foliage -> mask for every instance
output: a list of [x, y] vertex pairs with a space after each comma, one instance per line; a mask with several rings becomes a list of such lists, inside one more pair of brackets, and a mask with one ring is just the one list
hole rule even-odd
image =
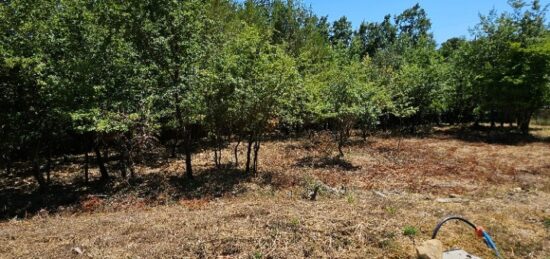
[[[355, 30], [346, 16], [333, 21], [317, 16], [299, 0], [255, 0], [117, 1], [22, 0], [0, 2], [0, 149], [3, 167], [17, 160], [33, 162], [33, 174], [40, 185], [47, 185], [39, 165], [58, 155], [70, 152], [87, 154], [93, 150], [103, 178], [109, 177], [100, 150], [118, 152], [121, 168], [131, 167], [132, 162], [152, 139], [161, 139], [163, 143], [172, 146], [174, 156], [181, 150], [185, 154], [186, 175], [192, 179], [192, 155], [198, 149], [213, 144], [219, 167], [222, 148], [232, 141], [247, 141], [247, 171], [256, 172], [260, 145], [268, 133], [300, 133], [305, 129], [325, 129], [333, 131], [341, 156], [353, 129], [360, 128], [364, 136], [380, 127], [400, 130], [406, 127], [414, 131], [416, 126], [429, 123], [516, 122], [522, 132], [527, 133], [531, 117], [537, 110], [550, 104], [550, 35], [545, 21], [546, 9], [537, 1], [528, 4], [520, 0], [509, 1], [514, 11], [499, 14], [495, 11], [481, 17], [472, 39], [454, 38], [437, 47], [431, 33], [431, 22], [425, 10], [418, 4], [395, 16], [387, 15], [381, 22], [363, 23]], [[67, 150], [64, 145], [80, 141], [81, 145]]]
[[405, 226], [403, 229], [403, 234], [406, 236], [413, 237], [417, 235], [418, 229], [417, 231], [416, 227], [412, 226]]

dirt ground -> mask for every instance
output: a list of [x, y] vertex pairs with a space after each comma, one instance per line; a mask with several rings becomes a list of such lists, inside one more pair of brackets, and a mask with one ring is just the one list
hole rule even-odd
[[[56, 258], [79, 257], [106, 258], [415, 258], [414, 245], [430, 238], [433, 228], [439, 219], [451, 215], [461, 215], [484, 227], [493, 237], [505, 258], [550, 258], [550, 127], [534, 127], [531, 138], [503, 132], [474, 131], [455, 128], [435, 128], [428, 133], [400, 138], [383, 134], [369, 137], [366, 142], [355, 136], [346, 150], [345, 160], [334, 159], [337, 150], [328, 134], [320, 133], [311, 140], [305, 137], [265, 141], [260, 151], [259, 176], [244, 176], [241, 169], [229, 167], [232, 157], [229, 148], [224, 153], [224, 162], [229, 165], [223, 169], [215, 169], [212, 152], [205, 150], [194, 157], [196, 178], [192, 183], [180, 177], [185, 167], [180, 159], [162, 159], [158, 163], [137, 166], [137, 179], [131, 181], [116, 179], [107, 187], [82, 184], [82, 165], [76, 161], [57, 164], [50, 195], [38, 193], [31, 177], [11, 175], [0, 184], [2, 199], [0, 230], [0, 258]], [[492, 254], [472, 230], [461, 224], [450, 223], [444, 226], [439, 236], [447, 249], [459, 247], [484, 258], [492, 258]], [[314, 189], [319, 189], [316, 201], [310, 200]], [[93, 177], [98, 178], [97, 168], [91, 168]]]

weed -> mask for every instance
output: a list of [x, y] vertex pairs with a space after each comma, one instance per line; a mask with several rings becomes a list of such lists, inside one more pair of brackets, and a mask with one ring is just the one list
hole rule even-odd
[[300, 220], [297, 218], [293, 218], [292, 220], [291, 218], [290, 225], [295, 228], [299, 226], [300, 224]]
[[263, 258], [263, 254], [261, 252], [257, 251], [253, 254], [254, 259], [259, 259]]
[[350, 204], [354, 204], [356, 202], [356, 198], [355, 197], [352, 193], [348, 193], [347, 196], [347, 202]]
[[413, 226], [405, 226], [403, 230], [403, 234], [406, 236], [412, 237], [417, 235], [418, 230]]
[[391, 239], [393, 240], [396, 236], [397, 235], [393, 232], [384, 232], [382, 235], [384, 238]]
[[390, 239], [384, 239], [378, 242], [378, 246], [383, 249], [385, 249], [392, 246], [393, 244], [394, 246], [394, 241]]
[[396, 207], [388, 206], [386, 207], [385, 208], [386, 212], [391, 215], [395, 215], [397, 213], [397, 209]]

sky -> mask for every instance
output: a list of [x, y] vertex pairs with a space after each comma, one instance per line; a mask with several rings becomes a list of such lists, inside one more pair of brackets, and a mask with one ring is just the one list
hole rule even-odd
[[[328, 15], [330, 21], [336, 20], [345, 14], [356, 29], [362, 21], [373, 22], [380, 22], [386, 14], [398, 14], [418, 3], [425, 9], [432, 22], [432, 31], [437, 42], [440, 44], [450, 38], [454, 37], [463, 36], [470, 39], [469, 28], [473, 28], [479, 21], [479, 14], [487, 14], [494, 8], [499, 12], [511, 10], [506, 0], [303, 0], [304, 4], [311, 7], [314, 12], [320, 16]], [[542, 5], [550, 4], [550, 0], [541, 0]]]

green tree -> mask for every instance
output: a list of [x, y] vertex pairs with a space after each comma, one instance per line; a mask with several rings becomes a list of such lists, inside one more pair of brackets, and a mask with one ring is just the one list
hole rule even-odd
[[193, 178], [192, 155], [196, 146], [196, 129], [203, 123], [204, 113], [204, 103], [202, 90], [201, 74], [204, 70], [207, 50], [210, 45], [210, 35], [205, 33], [211, 21], [206, 14], [207, 5], [198, 0], [182, 1], [170, 1], [134, 1], [129, 4], [130, 10], [128, 20], [130, 41], [138, 52], [140, 60], [147, 65], [145, 69], [152, 79], [151, 89], [151, 97], [154, 101], [154, 109], [159, 119], [166, 127], [174, 129], [183, 141], [183, 149], [185, 154], [186, 174], [187, 178]]
[[138, 136], [151, 135], [150, 130], [155, 127], [151, 117], [151, 102], [149, 98], [149, 89], [145, 87], [148, 81], [144, 67], [138, 58], [137, 52], [125, 33], [127, 28], [126, 18], [129, 14], [127, 3], [103, 2], [88, 5], [78, 1], [63, 1], [58, 4], [61, 10], [55, 18], [56, 26], [52, 32], [55, 46], [51, 51], [53, 74], [59, 92], [65, 94], [64, 113], [71, 115], [74, 131], [92, 138], [83, 144], [86, 155], [92, 144], [98, 161], [102, 180], [108, 180], [110, 176], [104, 163], [105, 158], [101, 156], [100, 147], [106, 148], [106, 155], [111, 147], [120, 153], [121, 176], [125, 177], [128, 166], [133, 177], [132, 155]]
[[386, 15], [381, 23], [369, 23], [363, 22], [354, 34], [353, 45], [354, 50], [352, 50], [356, 56], [361, 59], [367, 55], [370, 57], [374, 57], [377, 51], [386, 49], [395, 43], [397, 36], [397, 29], [391, 20], [391, 15]]
[[429, 38], [433, 38], [430, 32], [431, 26], [431, 22], [426, 13], [424, 9], [418, 4], [404, 11], [399, 15], [395, 17], [395, 25], [398, 30], [398, 34], [400, 38], [406, 38], [412, 45], [416, 45], [424, 39]]
[[265, 39], [255, 27], [243, 25], [244, 29], [227, 44], [228, 51], [232, 54], [228, 57], [230, 64], [229, 68], [235, 84], [235, 103], [232, 111], [238, 114], [241, 129], [237, 130], [248, 143], [247, 150], [246, 173], [257, 173], [258, 154], [263, 136], [271, 124], [279, 120], [284, 107], [294, 96], [293, 91], [299, 83], [299, 75], [295, 67], [294, 60], [286, 54], [281, 48], [273, 46]]
[[528, 133], [531, 115], [544, 104], [544, 99], [546, 95], [548, 71], [546, 67], [548, 61], [545, 52], [545, 41], [544, 33], [547, 29], [544, 24], [546, 9], [541, 7], [539, 1], [534, 1], [530, 7], [523, 1], [509, 1], [514, 9], [513, 13], [503, 13], [499, 15], [494, 10], [488, 16], [481, 16], [481, 22], [476, 28], [476, 39], [473, 43], [473, 50], [469, 58], [473, 70], [476, 75], [474, 82], [474, 91], [478, 97], [477, 104], [477, 110], [480, 115], [488, 114], [493, 128], [497, 119], [502, 121], [515, 119], [522, 133]]
[[473, 44], [462, 38], [452, 38], [442, 44], [438, 51], [442, 58], [441, 66], [444, 79], [443, 93], [444, 114], [445, 120], [451, 123], [462, 123], [469, 122], [475, 119], [474, 115], [474, 111], [476, 107], [476, 97], [473, 86], [475, 72], [470, 67], [470, 58]]
[[52, 17], [42, 10], [52, 10], [53, 14], [57, 10], [54, 4], [49, 1], [8, 1], [0, 4], [0, 69], [0, 132], [2, 136], [0, 140], [0, 150], [8, 164], [16, 157], [32, 161], [33, 167], [33, 175], [40, 187], [45, 188], [49, 179], [44, 179], [43, 172], [40, 165], [43, 159], [47, 157], [49, 168], [52, 149], [56, 142], [64, 136], [64, 130], [67, 123], [66, 115], [61, 112], [60, 107], [63, 97], [59, 95], [51, 81], [49, 62], [47, 51], [52, 46], [49, 31], [52, 24]]
[[346, 144], [352, 129], [362, 118], [365, 122], [374, 120], [379, 114], [380, 109], [374, 105], [379, 104], [373, 99], [377, 94], [375, 87], [368, 79], [365, 67], [362, 63], [349, 59], [345, 49], [337, 49], [332, 52], [332, 56], [330, 60], [325, 62], [323, 69], [319, 73], [308, 76], [306, 79], [307, 88], [311, 95], [309, 107], [320, 121], [328, 121], [333, 123], [334, 136], [338, 143], [339, 159], [344, 157], [343, 148]]
[[342, 16], [341, 18], [333, 22], [330, 33], [330, 39], [333, 45], [342, 45], [346, 47], [348, 47], [351, 43], [352, 36], [353, 32], [351, 22], [349, 21], [348, 20], [346, 16]]

